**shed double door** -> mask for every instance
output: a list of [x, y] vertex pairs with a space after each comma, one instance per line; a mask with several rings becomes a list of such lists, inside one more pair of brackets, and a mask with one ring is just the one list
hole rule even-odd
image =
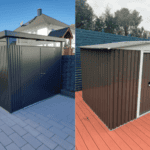
[[42, 100], [49, 97], [54, 94], [58, 87], [60, 74], [59, 71], [60, 71], [59, 66], [60, 68], [59, 57], [56, 55], [59, 55], [55, 48], [51, 48], [35, 47], [30, 47], [24, 46], [26, 47], [22, 47], [22, 51], [21, 68], [22, 66], [21, 71], [22, 99], [22, 106], [24, 107], [34, 103], [40, 100]]
[[143, 56], [143, 67], [142, 78], [141, 93], [140, 109], [140, 115], [148, 111], [150, 111], [150, 83], [149, 85], [150, 79], [150, 53], [144, 53]]

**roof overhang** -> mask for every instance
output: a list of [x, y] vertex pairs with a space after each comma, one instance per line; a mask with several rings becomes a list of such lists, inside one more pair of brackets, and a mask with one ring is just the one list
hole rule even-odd
[[105, 44], [91, 45], [84, 46], [80, 46], [80, 48], [85, 49], [109, 49], [107, 50], [112, 49], [117, 49], [132, 50], [145, 50], [149, 51], [148, 50], [150, 51], [150, 41], [128, 41], [124, 42], [110, 43]]
[[48, 36], [39, 35], [31, 34], [20, 32], [5, 30], [1, 32], [0, 33], [0, 39], [7, 37], [10, 37], [24, 39], [30, 39], [35, 40], [39, 41], [37, 40], [42, 41], [48, 41], [61, 42], [65, 42], [65, 39], [56, 37]]
[[69, 32], [71, 36], [69, 39], [73, 39], [73, 37], [70, 27], [66, 30], [66, 31], [62, 37], [63, 38], [65, 38], [66, 34]]

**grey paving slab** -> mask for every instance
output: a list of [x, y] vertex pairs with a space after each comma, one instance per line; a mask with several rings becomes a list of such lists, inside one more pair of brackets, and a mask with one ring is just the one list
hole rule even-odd
[[51, 131], [53, 133], [54, 133], [59, 136], [63, 138], [64, 139], [68, 137], [68, 136], [69, 135], [55, 127], [52, 127], [48, 130]]
[[18, 118], [13, 114], [8, 113], [7, 115], [6, 113], [6, 117], [11, 118], [9, 119], [13, 120]]
[[8, 114], [9, 112], [1, 107], [0, 108], [0, 112], [4, 114]]
[[36, 128], [37, 130], [49, 138], [50, 138], [55, 134], [53, 133], [41, 126], [40, 126]]
[[6, 149], [9, 150], [20, 150], [20, 148], [14, 143], [9, 144], [11, 145], [6, 146]]
[[72, 130], [76, 131], [75, 130], [75, 126], [70, 123], [65, 121], [62, 121], [59, 123], [65, 126], [66, 126]]
[[42, 145], [42, 142], [40, 141], [36, 138], [30, 134], [29, 133], [23, 136], [23, 137], [32, 147], [36, 149], [37, 148], [41, 145]]
[[8, 144], [12, 143], [12, 141], [4, 132], [0, 132], [0, 142], [5, 146], [10, 145]]
[[[75, 133], [75, 128], [74, 124], [75, 122], [74, 115], [75, 111], [73, 111], [75, 104], [75, 102], [71, 99], [64, 96], [58, 95], [55, 96], [47, 99], [17, 111], [11, 114], [5, 110], [0, 107], [0, 128], [0, 142], [0, 150], [4, 150], [3, 149], [5, 145], [5, 149], [11, 147], [16, 150], [19, 146], [19, 149], [24, 150], [34, 150], [32, 149], [41, 150], [51, 150], [51, 149], [55, 150], [59, 150], [66, 149], [59, 144], [61, 140], [63, 140], [69, 144], [74, 145], [74, 137], [71, 136]], [[58, 135], [59, 139], [59, 143], [54, 141], [56, 137], [54, 136]], [[25, 144], [23, 146], [23, 144], [25, 140]], [[39, 139], [36, 138], [38, 137]], [[51, 139], [54, 138], [53, 140]]]
[[58, 146], [53, 150], [66, 150], [60, 146]]
[[75, 146], [74, 148], [71, 150], [75, 150]]
[[0, 119], [6, 118], [7, 116], [2, 113], [0, 113]]
[[75, 127], [75, 117], [70, 123], [74, 125]]
[[6, 150], [2, 144], [0, 142], [0, 150]]
[[60, 137], [56, 135], [54, 135], [51, 139], [63, 147], [63, 148], [67, 150], [71, 150], [74, 146], [65, 140]]
[[34, 128], [38, 127], [39, 125], [39, 124], [35, 122], [30, 119], [28, 119], [24, 121], [26, 122], [26, 123]]
[[19, 147], [20, 147], [24, 146], [27, 142], [20, 136], [16, 133], [14, 133], [9, 136], [14, 143]]
[[22, 150], [36, 150], [29, 144], [27, 144], [20, 149]]
[[27, 118], [32, 120], [35, 121], [39, 119], [39, 118], [29, 113], [25, 114], [25, 118], [26, 116]]
[[34, 115], [35, 116], [37, 114], [34, 110], [34, 108], [32, 108], [28, 110], [28, 113]]
[[40, 134], [41, 134], [39, 131], [28, 125], [25, 127], [24, 128], [24, 129], [35, 137], [39, 135]]
[[18, 114], [14, 114], [16, 117], [22, 120], [26, 120], [28, 118], [26, 117], [22, 114], [20, 113], [16, 113]]
[[60, 129], [63, 129], [64, 127], [64, 125], [60, 125], [60, 124], [52, 120], [47, 121], [48, 123]]
[[1, 124], [0, 129], [8, 135], [12, 134], [13, 133], [15, 132], [7, 125], [5, 124], [3, 125], [2, 126]]
[[47, 129], [53, 126], [47, 122], [44, 121], [40, 119], [36, 121], [38, 123], [42, 126]]
[[75, 137], [75, 132], [72, 130], [66, 127], [61, 130], [72, 136], [73, 137]]
[[43, 144], [36, 150], [50, 150], [48, 147]]
[[38, 139], [43, 143], [49, 148], [52, 149], [54, 149], [58, 144], [53, 141], [42, 134], [38, 136], [37, 139]]
[[27, 123], [26, 123], [20, 119], [18, 118], [14, 120], [12, 120], [21, 126], [22, 127], [28, 126], [27, 125]]
[[4, 124], [5, 124], [4, 121], [3, 122], [0, 118], [0, 126]]
[[75, 145], [75, 138], [74, 138], [70, 136], [65, 139], [65, 140], [74, 145]]
[[27, 131], [18, 125], [14, 125], [13, 127], [10, 127], [21, 136], [25, 135], [27, 132]]
[[46, 122], [50, 119], [47, 117], [42, 116], [44, 115], [39, 114], [35, 115], [35, 116]]
[[16, 123], [9, 118], [7, 117], [5, 118], [3, 118], [2, 121], [8, 125], [9, 127], [10, 125], [10, 127], [15, 125]]
[[58, 122], [57, 123], [61, 121], [62, 119], [63, 118], [60, 119], [55, 117], [50, 114], [46, 116], [51, 120]]
[[24, 115], [28, 113], [25, 109], [22, 109], [18, 111], [20, 113]]

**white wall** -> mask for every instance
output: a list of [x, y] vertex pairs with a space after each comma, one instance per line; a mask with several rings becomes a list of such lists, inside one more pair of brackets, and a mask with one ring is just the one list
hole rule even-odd
[[[52, 29], [56, 30], [64, 28], [64, 27], [57, 26], [51, 25], [47, 26], [43, 26], [42, 28], [42, 26], [35, 28], [31, 30], [25, 31], [23, 31], [21, 32], [33, 34], [43, 35], [47, 36], [52, 30]], [[72, 43], [71, 47], [74, 48], [75, 48], [75, 30], [71, 30], [72, 34], [73, 34], [73, 38], [71, 42]], [[51, 42], [45, 45], [48, 46], [53, 47], [53, 46], [60, 47], [60, 43], [58, 42], [54, 43], [56, 42]], [[25, 43], [26, 46], [26, 43], [31, 44], [32, 41], [30, 39], [27, 43], [27, 39], [26, 41], [23, 41], [23, 39], [19, 39], [21, 43]], [[41, 46], [42, 45], [43, 45], [45, 44], [37, 44]], [[63, 47], [65, 43], [66, 42], [63, 42]], [[17, 40], [17, 45], [18, 43], [18, 38]], [[69, 39], [66, 40], [69, 41]]]
[[47, 30], [48, 32], [47, 26], [46, 28], [42, 28], [38, 30], [37, 31], [38, 36], [39, 35], [43, 35], [47, 36]]

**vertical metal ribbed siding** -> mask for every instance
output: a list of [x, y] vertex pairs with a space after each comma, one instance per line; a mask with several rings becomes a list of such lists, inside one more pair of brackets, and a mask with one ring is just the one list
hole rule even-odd
[[11, 45], [9, 48], [9, 53], [10, 67], [9, 72], [11, 76], [10, 76], [11, 78], [10, 83], [11, 81], [10, 87], [11, 85], [11, 98], [12, 112], [17, 109], [22, 108], [21, 97], [21, 75], [20, 77], [21, 71], [21, 60], [20, 62], [21, 54], [21, 46], [15, 45]]
[[11, 110], [11, 105], [9, 99], [9, 87], [8, 72], [8, 59], [7, 46], [0, 46], [0, 87], [1, 85], [0, 92], [0, 106], [9, 111]]
[[149, 88], [148, 84], [150, 81], [150, 64], [149, 66], [150, 62], [150, 53], [144, 53], [143, 58], [143, 64], [142, 77], [141, 96], [140, 110], [140, 114], [141, 116], [144, 112], [145, 113], [150, 110], [150, 99], [149, 101], [150, 97], [150, 86]]
[[[140, 51], [120, 50], [91, 50], [85, 50], [81, 49], [81, 61], [82, 73], [83, 99], [106, 125], [107, 125], [109, 129], [113, 129], [129, 121], [134, 119], [136, 117], [136, 113], [137, 95], [139, 67]], [[88, 84], [91, 84], [90, 89]]]

